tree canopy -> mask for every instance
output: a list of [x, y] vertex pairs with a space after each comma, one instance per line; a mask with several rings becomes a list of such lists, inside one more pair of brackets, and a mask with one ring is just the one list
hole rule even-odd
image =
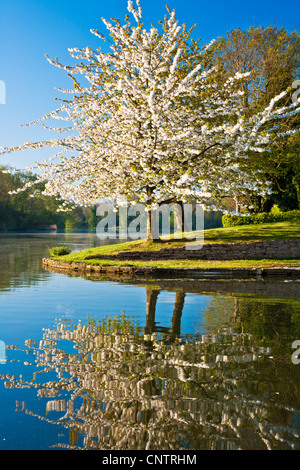
[[[51, 63], [67, 72], [73, 81], [73, 89], [63, 91], [71, 94], [70, 99], [63, 99], [60, 107], [37, 121], [43, 124], [48, 119], [66, 120], [70, 126], [49, 129], [68, 133], [68, 137], [40, 142], [30, 142], [18, 147], [2, 150], [6, 152], [49, 146], [60, 148], [50, 161], [36, 164], [43, 174], [39, 181], [46, 180], [44, 195], [60, 195], [64, 200], [77, 204], [94, 204], [107, 197], [118, 203], [124, 199], [144, 203], [149, 211], [165, 202], [195, 200], [201, 203], [221, 202], [222, 198], [238, 194], [245, 199], [248, 194], [265, 195], [270, 188], [262, 165], [252, 165], [256, 155], [265, 157], [274, 143], [279, 121], [295, 116], [300, 112], [299, 100], [287, 101], [291, 90], [282, 90], [261, 106], [248, 112], [248, 99], [245, 84], [252, 80], [251, 72], [240, 67], [220, 82], [217, 65], [213, 61], [213, 43], [200, 47], [199, 41], [192, 40], [192, 31], [187, 31], [185, 24], [180, 27], [174, 11], [169, 10], [161, 24], [160, 32], [153, 24], [148, 32], [144, 27], [140, 2], [136, 0], [136, 6], [128, 0], [128, 12], [133, 18], [133, 25], [128, 14], [123, 25], [119, 19], [103, 20], [110, 38], [95, 30], [91, 30], [99, 39], [110, 42], [110, 52], [92, 51], [89, 47], [69, 50], [76, 62], [75, 66], [65, 66], [57, 60], [48, 59]], [[298, 128], [280, 129], [276, 139], [298, 132]], [[82, 84], [82, 75], [88, 83]]]
[[[266, 106], [271, 98], [289, 89], [282, 102], [286, 105], [299, 95], [300, 59], [300, 37], [297, 31], [289, 32], [276, 26], [250, 28], [244, 32], [239, 28], [228, 32], [226, 36], [219, 38], [215, 45], [214, 57], [223, 82], [230, 76], [238, 71], [251, 72], [248, 81], [244, 80], [243, 87], [244, 92], [243, 103], [249, 115]], [[278, 134], [284, 133], [288, 130], [299, 129], [299, 115], [294, 114], [278, 121], [275, 131], [275, 143], [263, 157], [253, 158], [253, 165], [264, 169], [265, 177], [271, 184], [272, 194], [262, 202], [253, 197], [252, 198], [256, 204], [256, 210], [263, 209], [263, 204], [268, 211], [274, 202], [283, 210], [299, 209], [300, 205], [300, 166], [299, 153], [300, 139], [299, 133], [277, 138]]]

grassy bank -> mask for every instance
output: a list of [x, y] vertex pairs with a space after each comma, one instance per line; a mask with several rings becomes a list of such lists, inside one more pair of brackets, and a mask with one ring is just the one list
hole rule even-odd
[[[127, 242], [89, 249], [62, 256], [52, 256], [51, 259], [69, 262], [79, 262], [94, 265], [137, 266], [162, 267], [178, 269], [179, 268], [196, 268], [200, 269], [215, 268], [259, 268], [282, 267], [300, 267], [300, 259], [287, 259], [283, 260], [271, 259], [261, 259], [222, 261], [214, 261], [197, 259], [151, 260], [127, 260], [101, 259], [101, 257], [114, 256], [121, 252], [133, 252], [155, 251], [168, 248], [181, 248], [187, 243], [187, 239], [177, 240], [168, 240], [164, 239], [156, 242], [151, 242], [144, 240], [140, 240]], [[276, 240], [283, 239], [300, 238], [300, 223], [293, 221], [267, 224], [240, 226], [225, 228], [212, 229], [204, 231], [204, 243], [244, 243], [262, 240]], [[199, 238], [202, 233], [194, 232], [195, 237]], [[91, 259], [94, 256], [98, 258]]]
[[273, 259], [251, 260], [220, 261], [200, 260], [166, 260], [154, 261], [114, 260], [100, 260], [102, 259], [86, 260], [82, 259], [79, 257], [75, 256], [68, 259], [65, 257], [50, 258], [59, 261], [66, 261], [72, 263], [84, 263], [91, 266], [127, 266], [144, 267], [163, 268], [178, 269], [182, 268], [199, 269], [236, 269], [238, 268], [247, 269], [258, 268], [256, 269], [271, 268], [282, 268], [286, 267], [295, 268], [295, 267], [300, 268], [300, 259], [277, 260]]

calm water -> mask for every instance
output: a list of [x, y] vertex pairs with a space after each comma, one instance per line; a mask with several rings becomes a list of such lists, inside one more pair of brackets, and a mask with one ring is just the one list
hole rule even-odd
[[48, 254], [48, 247], [66, 244], [75, 250], [102, 244], [93, 234], [54, 234], [0, 234], [0, 449], [69, 449], [138, 450], [265, 449], [300, 449], [300, 366], [292, 361], [292, 343], [300, 337], [300, 309], [299, 286], [298, 281], [228, 280], [216, 279], [151, 281], [92, 280], [44, 271], [40, 260]]

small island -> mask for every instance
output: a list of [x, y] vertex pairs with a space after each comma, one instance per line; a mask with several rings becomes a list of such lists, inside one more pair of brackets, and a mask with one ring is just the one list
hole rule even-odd
[[204, 243], [201, 249], [186, 250], [187, 239], [190, 243], [191, 237], [178, 239], [174, 233], [173, 238], [167, 239], [163, 237], [155, 241], [141, 240], [129, 241], [117, 244], [112, 244], [63, 255], [55, 255], [43, 259], [43, 265], [45, 269], [74, 272], [101, 274], [150, 275], [161, 277], [172, 274], [173, 276], [196, 275], [209, 272], [222, 273], [229, 271], [231, 275], [243, 276], [268, 274], [299, 275], [300, 271], [300, 228], [299, 219], [267, 224], [244, 225], [211, 229], [204, 231]]

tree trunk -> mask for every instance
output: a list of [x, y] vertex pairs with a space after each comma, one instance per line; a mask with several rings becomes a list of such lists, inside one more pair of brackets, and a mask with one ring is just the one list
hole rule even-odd
[[296, 189], [297, 199], [298, 205], [298, 209], [300, 209], [300, 172], [294, 172], [296, 173], [294, 177], [294, 182]]
[[181, 333], [181, 320], [185, 299], [186, 293], [183, 291], [177, 291], [175, 300], [172, 321], [171, 332], [171, 336], [172, 338], [177, 337], [179, 337]]
[[185, 229], [184, 210], [184, 206], [182, 201], [179, 201], [175, 203], [175, 213], [176, 227], [176, 231], [180, 231], [184, 236]]
[[155, 330], [155, 316], [157, 300], [160, 290], [153, 289], [150, 287], [146, 287], [146, 310], [147, 308], [146, 317], [145, 333], [148, 334], [152, 334]]
[[239, 213], [240, 209], [240, 208], [239, 204], [237, 200], [235, 200], [235, 210], [237, 214]]
[[156, 218], [156, 214], [155, 211], [151, 210], [149, 210], [147, 216], [147, 240], [150, 241], [155, 241], [159, 240], [159, 236]]
[[[157, 226], [156, 215], [155, 211], [151, 210], [149, 210], [147, 214], [147, 240], [150, 241], [154, 241], [159, 239], [159, 235]], [[148, 199], [147, 203], [150, 205], [152, 201], [151, 200], [153, 189], [155, 188], [147, 187], [147, 191]]]

